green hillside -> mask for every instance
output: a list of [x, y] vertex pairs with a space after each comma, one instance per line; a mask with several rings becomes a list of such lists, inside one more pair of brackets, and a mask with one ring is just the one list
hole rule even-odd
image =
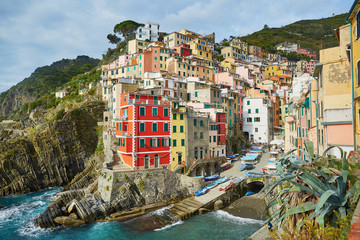
[[275, 52], [274, 46], [282, 42], [287, 41], [299, 43], [301, 47], [310, 48], [314, 50], [320, 50], [320, 39], [322, 39], [322, 48], [327, 48], [335, 46], [338, 44], [334, 33], [334, 29], [346, 24], [345, 21], [346, 14], [341, 14], [332, 17], [315, 20], [302, 20], [285, 26], [280, 28], [265, 28], [259, 31], [246, 36], [241, 37], [241, 39], [250, 44], [262, 47], [267, 52]]
[[8, 90], [0, 94], [0, 119], [8, 116], [14, 113], [21, 108], [32, 102], [45, 96], [54, 96], [54, 92], [68, 82], [75, 76], [89, 71], [98, 65], [100, 60], [88, 57], [89, 56], [79, 56], [75, 59], [63, 59], [53, 63], [49, 66], [38, 67], [31, 75], [23, 80], [23, 81], [12, 87]]

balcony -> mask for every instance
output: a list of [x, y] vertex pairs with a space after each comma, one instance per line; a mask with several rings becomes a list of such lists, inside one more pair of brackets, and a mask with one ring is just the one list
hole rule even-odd
[[130, 99], [129, 102], [130, 106], [132, 104], [151, 105], [170, 105], [170, 101], [158, 100], [149, 99], [143, 100]]

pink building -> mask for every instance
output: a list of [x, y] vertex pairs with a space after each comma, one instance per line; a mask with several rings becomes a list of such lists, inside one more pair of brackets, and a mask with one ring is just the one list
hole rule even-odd
[[310, 58], [317, 59], [318, 57], [316, 51], [312, 50], [313, 49], [304, 48], [300, 48], [297, 50], [297, 54], [303, 54], [310, 57]]
[[317, 62], [316, 60], [310, 60], [310, 61], [306, 63], [306, 71], [309, 73], [313, 74], [314, 72], [315, 66]]

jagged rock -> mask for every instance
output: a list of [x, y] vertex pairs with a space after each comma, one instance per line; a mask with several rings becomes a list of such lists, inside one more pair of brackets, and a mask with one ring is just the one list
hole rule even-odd
[[78, 219], [78, 216], [74, 213], [72, 213], [68, 216], [73, 219]]
[[67, 206], [67, 212], [69, 213], [73, 213], [71, 212], [75, 211], [76, 208], [75, 207], [77, 201], [75, 200], [71, 201], [69, 204], [71, 205]]
[[221, 200], [217, 200], [216, 202], [215, 200], [214, 206], [214, 210], [219, 210], [223, 208], [223, 201]]
[[93, 155], [97, 146], [98, 140], [96, 132], [97, 122], [102, 120], [103, 109], [104, 107], [103, 103], [97, 102], [90, 102], [78, 109], [76, 109], [66, 115], [63, 120], [47, 124], [45, 130], [38, 132], [33, 132], [27, 138], [23, 137], [19, 137], [15, 139], [2, 138], [0, 142], [0, 197], [15, 194], [20, 194], [52, 187], [63, 186], [67, 184], [79, 173], [88, 167], [88, 171], [78, 177], [81, 181], [76, 181], [76, 185], [69, 185], [68, 190], [82, 188], [90, 183], [93, 183], [97, 173], [96, 171], [91, 172], [92, 166], [98, 164], [94, 159], [89, 161], [91, 155]]
[[63, 217], [56, 217], [54, 220], [55, 223], [60, 224], [65, 227], [73, 226], [77, 226], [84, 225], [85, 223], [85, 221], [78, 219], [74, 219], [70, 217], [66, 216], [61, 216]]

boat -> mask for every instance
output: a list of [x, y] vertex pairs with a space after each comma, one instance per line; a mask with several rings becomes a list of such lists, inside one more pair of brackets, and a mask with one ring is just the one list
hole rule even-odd
[[264, 177], [266, 174], [263, 172], [246, 172], [246, 176], [251, 177]]
[[213, 181], [219, 178], [219, 175], [217, 174], [214, 175], [206, 177], [204, 177], [204, 180], [207, 181]]
[[220, 184], [221, 184], [229, 180], [229, 178], [227, 177], [223, 177], [215, 181], [215, 183]]
[[246, 193], [245, 196], [250, 196], [256, 193], [254, 192], [250, 191]]
[[237, 161], [239, 160], [236, 158], [232, 158], [234, 159], [230, 159], [231, 163]]
[[196, 195], [194, 196], [199, 196], [204, 194], [208, 192], [210, 190], [208, 188], [204, 188], [200, 190], [199, 190], [194, 193]]
[[242, 164], [238, 166], [240, 167], [238, 167], [240, 171], [241, 171], [245, 170], [246, 166], [246, 164], [242, 163]]
[[220, 191], [226, 191], [232, 187], [233, 183], [233, 181], [232, 181], [228, 184], [226, 184], [219, 188]]
[[219, 183], [217, 183], [216, 181], [206, 186], [207, 189], [211, 189], [217, 186]]
[[238, 183], [244, 180], [244, 178], [242, 177], [238, 177], [236, 178], [232, 181], [233, 183], [234, 184]]
[[222, 170], [229, 170], [227, 169], [231, 168], [231, 162], [229, 162], [231, 161], [227, 162], [221, 165]]
[[233, 155], [236, 157], [240, 157], [238, 156], [241, 154], [237, 153]]
[[193, 176], [193, 178], [204, 179], [204, 176]]

